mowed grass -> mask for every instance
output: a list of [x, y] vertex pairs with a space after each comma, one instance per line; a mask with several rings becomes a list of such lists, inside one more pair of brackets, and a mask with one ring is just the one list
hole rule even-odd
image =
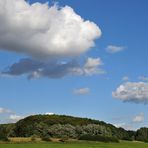
[[147, 143], [133, 142], [128, 142], [112, 143], [103, 143], [87, 142], [82, 142], [66, 143], [52, 143], [48, 142], [50, 143], [28, 143], [20, 144], [22, 143], [18, 144], [0, 144], [0, 148], [27, 148], [25, 147], [30, 148], [148, 148], [148, 144]]

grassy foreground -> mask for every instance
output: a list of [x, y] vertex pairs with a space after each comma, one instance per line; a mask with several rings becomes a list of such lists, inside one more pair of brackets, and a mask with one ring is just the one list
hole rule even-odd
[[103, 143], [87, 142], [76, 142], [72, 143], [32, 143], [16, 144], [0, 144], [0, 148], [27, 148], [25, 147], [30, 148], [148, 148], [148, 144], [146, 143], [132, 142], [128, 142], [112, 143]]

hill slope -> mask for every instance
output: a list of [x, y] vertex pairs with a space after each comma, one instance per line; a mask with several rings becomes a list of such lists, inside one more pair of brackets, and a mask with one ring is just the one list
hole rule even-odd
[[30, 137], [32, 136], [41, 137], [43, 136], [60, 138], [64, 137], [71, 138], [79, 138], [82, 136], [89, 135], [96, 136], [111, 137], [120, 139], [125, 140], [131, 140], [148, 141], [148, 128], [142, 128], [136, 131], [126, 131], [125, 129], [116, 127], [111, 124], [108, 124], [102, 121], [85, 118], [76, 117], [61, 115], [33, 115], [21, 120], [14, 124], [8, 124], [0, 125], [0, 138], [2, 133], [7, 132], [9, 137]]
[[[126, 130], [122, 128], [117, 128], [114, 126], [110, 124], [108, 124], [102, 121], [94, 120], [86, 118], [82, 118], [69, 116], [61, 115], [33, 115], [19, 121], [14, 125], [12, 127], [10, 131], [10, 136], [19, 137], [29, 137], [33, 135], [40, 136], [44, 134], [46, 134], [52, 137], [66, 137], [77, 138], [82, 135], [88, 134], [93, 135], [100, 135], [110, 137], [115, 137], [119, 139], [131, 139], [131, 137], [136, 133], [132, 131], [126, 131]], [[10, 130], [10, 126], [9, 124], [9, 128]]]

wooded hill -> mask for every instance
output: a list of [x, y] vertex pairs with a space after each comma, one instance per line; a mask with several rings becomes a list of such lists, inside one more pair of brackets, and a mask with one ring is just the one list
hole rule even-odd
[[32, 137], [30, 136], [42, 137], [69, 138], [82, 139], [82, 137], [85, 137], [89, 139], [90, 136], [94, 136], [109, 137], [115, 139], [113, 138], [124, 140], [133, 140], [148, 141], [148, 129], [146, 128], [142, 128], [136, 131], [126, 131], [125, 129], [116, 127], [111, 124], [108, 124], [102, 121], [94, 120], [86, 118], [82, 118], [69, 116], [61, 115], [33, 115], [21, 120], [14, 124], [10, 124], [0, 125], [0, 137], [3, 137], [7, 135], [9, 137]]

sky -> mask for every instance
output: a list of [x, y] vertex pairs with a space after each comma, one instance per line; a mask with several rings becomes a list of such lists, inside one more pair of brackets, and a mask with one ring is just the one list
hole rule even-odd
[[148, 126], [148, 75], [147, 71], [148, 59], [148, 46], [147, 42], [148, 26], [148, 0], [123, 0], [92, 0], [82, 1], [74, 0], [61, 0], [57, 1], [43, 0], [31, 0], [27, 1], [21, 0], [0, 0], [0, 103], [0, 123], [15, 122], [29, 115], [38, 114], [61, 114], [68, 115], [91, 118], [114, 124], [116, 126], [134, 130], [140, 127]]

